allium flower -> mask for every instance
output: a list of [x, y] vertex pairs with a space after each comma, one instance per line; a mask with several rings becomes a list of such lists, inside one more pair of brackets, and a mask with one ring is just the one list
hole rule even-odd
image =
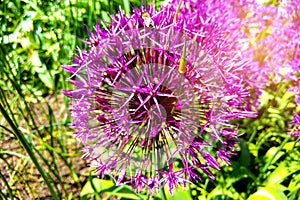
[[[147, 187], [150, 194], [159, 187], [168, 186], [171, 193], [174, 187], [199, 180], [205, 174], [214, 180], [213, 169], [220, 170], [220, 160], [228, 164], [238, 141], [237, 127], [230, 124], [229, 120], [241, 117], [254, 117], [253, 113], [247, 110], [245, 99], [249, 95], [245, 89], [241, 87], [241, 80], [233, 76], [228, 67], [243, 67], [244, 62], [236, 55], [235, 60], [226, 58], [230, 44], [222, 38], [223, 33], [211, 19], [202, 19], [200, 10], [197, 16], [188, 15], [175, 17], [175, 11], [167, 7], [162, 7], [158, 13], [151, 6], [145, 10], [141, 9], [135, 10], [130, 17], [126, 17], [123, 12], [119, 12], [117, 16], [113, 18], [109, 27], [100, 28], [98, 24], [94, 27], [95, 33], [89, 32], [85, 50], [78, 49], [73, 65], [61, 67], [72, 74], [70, 80], [75, 86], [74, 91], [67, 91], [63, 93], [73, 99], [71, 110], [71, 115], [73, 119], [72, 127], [77, 129], [76, 136], [84, 146], [83, 153], [102, 178], [105, 173], [114, 178], [117, 184], [125, 183], [131, 185], [138, 192]], [[182, 163], [180, 169], [176, 162]]]
[[[250, 54], [252, 61], [251, 69], [247, 70], [250, 73], [241, 73], [242, 79], [246, 80], [252, 88], [255, 90], [258, 98], [261, 93], [260, 91], [271, 82], [279, 82], [288, 80], [292, 80], [292, 86], [297, 98], [297, 93], [299, 94], [299, 58], [299, 36], [300, 30], [298, 25], [297, 27], [297, 13], [299, 10], [299, 1], [288, 1], [284, 3], [283, 1], [278, 1], [276, 5], [252, 3], [252, 7], [248, 14], [249, 16], [241, 20], [243, 34], [244, 33], [242, 46], [240, 48], [242, 51], [243, 57], [249, 57]], [[259, 104], [259, 100], [257, 99], [257, 105]]]

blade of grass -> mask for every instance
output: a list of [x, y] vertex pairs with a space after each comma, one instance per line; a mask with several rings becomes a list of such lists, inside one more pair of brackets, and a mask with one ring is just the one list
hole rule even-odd
[[2, 125], [0, 125], [1, 129], [2, 128], [13, 135], [14, 135], [13, 131], [12, 131], [6, 127]]
[[37, 168], [44, 180], [52, 196], [55, 200], [59, 200], [60, 199], [56, 192], [53, 189], [51, 183], [47, 180], [49, 180], [49, 178], [42, 167], [41, 167], [30, 146], [26, 140], [23, 135], [15, 125], [11, 119], [7, 114], [1, 103], [0, 104], [0, 110], [2, 114], [13, 130], [16, 137], [21, 143], [29, 155], [31, 159]]
[[279, 147], [268, 162], [266, 164], [262, 170], [261, 176], [262, 174], [263, 176], [271, 164], [274, 159], [277, 155], [283, 148], [285, 144], [289, 141], [290, 138], [287, 136], [286, 137]]
[[[18, 84], [17, 82], [10, 78], [10, 74], [8, 72], [4, 71], [7, 77], [10, 82], [14, 87], [17, 91], [17, 93], [21, 99], [25, 106], [25, 110], [26, 110], [30, 118], [31, 123], [32, 121], [33, 128], [31, 129], [37, 130], [38, 136], [42, 141], [43, 135], [39, 129], [38, 128], [33, 116], [37, 116], [37, 114], [33, 111], [35, 110], [30, 109], [28, 104], [26, 100], [24, 94], [23, 96], [22, 90]], [[58, 169], [56, 166], [56, 170], [53, 170], [52, 164], [49, 163], [47, 158], [46, 160], [43, 155], [39, 152], [33, 143], [28, 143], [29, 141], [30, 140], [26, 140], [27, 142], [33, 149], [39, 156], [47, 166], [49, 171], [54, 175], [62, 186], [63, 191], [66, 192], [64, 185], [61, 178], [58, 173]], [[27, 119], [26, 122], [29, 123], [27, 118], [24, 114], [24, 111], [18, 106], [19, 109], [21, 114], [23, 115], [23, 118]], [[52, 182], [54, 183], [55, 182], [50, 175], [48, 178]], [[55, 183], [54, 186], [55, 187], [58, 192], [59, 190], [56, 184]], [[49, 152], [50, 154], [51, 156], [51, 152]], [[5, 98], [0, 98], [3, 99]], [[34, 136], [36, 135], [31, 135]], [[54, 164], [55, 166], [55, 161]]]
[[30, 162], [31, 160], [29, 157], [15, 152], [9, 151], [0, 151], [0, 154], [4, 154], [16, 156], [20, 158], [24, 159]]
[[[0, 171], [0, 176], [7, 188], [7, 190], [9, 194], [10, 199], [13, 200], [14, 198], [13, 197], [12, 190], [9, 185], [5, 178]], [[3, 193], [2, 194], [5, 196]]]
[[[8, 109], [10, 113], [10, 116], [12, 116], [12, 120], [16, 125], [16, 119], [14, 118], [14, 114], [12, 110], [11, 111], [11, 107], [10, 107], [8, 102], [7, 99], [8, 98], [3, 98], [4, 102], [4, 106], [5, 104]], [[5, 96], [5, 94], [1, 86], [0, 89], [0, 94], [1, 96]]]

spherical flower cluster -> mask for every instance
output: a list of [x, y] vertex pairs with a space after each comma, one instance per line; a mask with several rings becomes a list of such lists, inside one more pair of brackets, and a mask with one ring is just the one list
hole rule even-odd
[[[63, 93], [73, 99], [71, 109], [72, 127], [76, 129], [75, 135], [84, 146], [82, 152], [101, 177], [107, 174], [114, 178], [117, 184], [125, 183], [140, 191], [144, 188], [148, 188], [148, 192], [152, 194], [154, 190], [167, 185], [171, 193], [176, 186], [199, 180], [205, 174], [214, 180], [213, 170], [220, 170], [220, 161], [229, 164], [237, 143], [238, 129], [228, 122], [232, 119], [252, 117], [256, 115], [247, 109], [246, 100], [250, 95], [242, 85], [242, 80], [235, 76], [230, 69], [242, 68], [245, 64], [235, 52], [231, 52], [230, 45], [214, 18], [205, 16], [205, 7], [190, 15], [186, 14], [177, 15], [176, 11], [168, 7], [163, 7], [158, 11], [151, 7], [135, 10], [129, 18], [120, 11], [112, 20], [109, 27], [100, 28], [99, 23], [95, 27], [95, 32], [89, 32], [89, 37], [85, 42], [87, 47], [83, 50], [78, 49], [72, 65], [61, 67], [72, 74], [68, 80], [74, 84], [75, 89]], [[232, 60], [228, 55], [234, 56]]]

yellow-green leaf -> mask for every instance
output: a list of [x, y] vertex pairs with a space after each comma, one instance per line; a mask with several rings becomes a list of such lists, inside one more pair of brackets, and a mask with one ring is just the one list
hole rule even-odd
[[287, 197], [285, 195], [282, 191], [275, 188], [269, 187], [263, 187], [258, 190], [258, 191], [251, 195], [250, 196], [247, 200], [287, 200]]
[[105, 190], [110, 188], [115, 185], [114, 184], [113, 181], [109, 180], [102, 180], [98, 178], [93, 178], [92, 181], [96, 191], [94, 191], [93, 187], [92, 186], [90, 181], [86, 183], [82, 189], [81, 193], [80, 194], [81, 197], [87, 195], [87, 194], [91, 194], [95, 192], [100, 192], [100, 191]]

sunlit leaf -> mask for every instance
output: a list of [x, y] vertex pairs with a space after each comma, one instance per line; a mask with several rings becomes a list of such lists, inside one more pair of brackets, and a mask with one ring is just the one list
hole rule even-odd
[[101, 192], [103, 190], [109, 189], [110, 188], [114, 186], [114, 185], [113, 181], [109, 180], [102, 180], [98, 178], [93, 178], [92, 180], [93, 184], [95, 187], [96, 191], [94, 191], [94, 190], [90, 181], [87, 182], [83, 187], [80, 194], [81, 197], [87, 195], [87, 194], [91, 194], [95, 192]]
[[283, 192], [275, 188], [269, 187], [262, 187], [264, 188], [260, 188], [258, 191], [251, 195], [250, 196], [247, 200], [287, 200], [287, 198]]
[[270, 186], [281, 183], [285, 178], [294, 173], [300, 170], [298, 165], [300, 164], [296, 162], [289, 163], [284, 161], [279, 164], [279, 165], [268, 177], [265, 183], [265, 185]]
[[171, 196], [167, 190], [166, 194], [168, 199], [173, 200], [192, 200], [191, 196], [190, 195], [188, 190], [186, 189], [187, 190], [182, 189], [184, 188], [180, 186], [174, 190], [173, 196]]
[[[273, 158], [272, 163], [275, 163], [280, 157], [284, 155], [284, 152], [283, 151], [279, 151], [277, 154], [278, 147], [271, 147], [267, 152], [265, 155], [266, 161], [267, 162], [271, 159]], [[275, 156], [273, 159], [274, 154]]]

